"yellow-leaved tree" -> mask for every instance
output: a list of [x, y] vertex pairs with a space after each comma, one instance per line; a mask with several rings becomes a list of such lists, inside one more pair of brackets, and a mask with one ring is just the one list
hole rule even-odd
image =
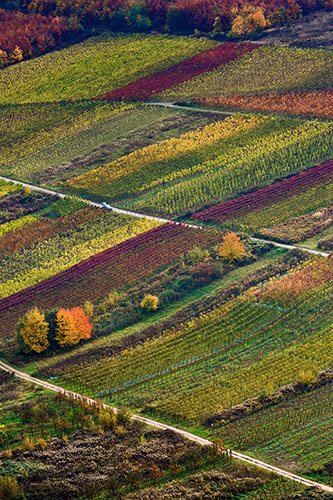
[[46, 350], [49, 346], [48, 335], [49, 329], [49, 325], [45, 318], [45, 314], [41, 313], [37, 307], [35, 307], [29, 311], [17, 325], [17, 340], [19, 345], [27, 352], [33, 352], [40, 353]]
[[236, 233], [230, 232], [223, 237], [223, 242], [219, 249], [219, 253], [222, 258], [230, 263], [235, 262], [233, 261], [242, 259], [245, 254], [245, 249], [244, 244]]
[[147, 294], [143, 299], [141, 302], [141, 308], [146, 310], [147, 311], [152, 311], [157, 310], [157, 309], [159, 305], [159, 298], [153, 295], [149, 294]]
[[22, 49], [18, 46], [15, 46], [15, 47], [12, 51], [9, 56], [9, 59], [11, 63], [15, 63], [20, 61], [23, 60], [23, 53]]

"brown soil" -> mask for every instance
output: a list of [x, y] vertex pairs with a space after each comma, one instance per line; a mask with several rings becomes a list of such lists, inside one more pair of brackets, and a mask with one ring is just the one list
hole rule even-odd
[[259, 41], [262, 44], [285, 46], [296, 46], [304, 48], [312, 48], [333, 49], [333, 11], [321, 11], [309, 14], [291, 24], [276, 28], [269, 29], [263, 33]]

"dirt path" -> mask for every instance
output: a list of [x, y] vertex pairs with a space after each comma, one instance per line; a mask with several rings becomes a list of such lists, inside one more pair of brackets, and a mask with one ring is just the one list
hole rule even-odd
[[[261, 468], [275, 473], [279, 475], [311, 487], [315, 487], [325, 491], [333, 493], [333, 488], [329, 486], [309, 480], [289, 472], [243, 454], [229, 450], [229, 453], [235, 458]], [[0, 361], [0, 369], [13, 374], [18, 377], [32, 383], [37, 384], [50, 390], [68, 395], [77, 399], [84, 398], [88, 403], [93, 404], [97, 403], [97, 401], [74, 392], [66, 390], [48, 382], [37, 379]], [[187, 439], [188, 439], [201, 445], [211, 445], [212, 442], [194, 434], [160, 422], [137, 415], [132, 414], [133, 419], [162, 430], [171, 430]], [[103, 403], [103, 407], [110, 407], [110, 405]], [[117, 413], [118, 408], [112, 407]]]
[[148, 106], [156, 106], [163, 107], [180, 109], [207, 113], [213, 114], [232, 115], [236, 115], [241, 113], [245, 114], [249, 114], [248, 113], [247, 111], [226, 111], [199, 107], [178, 105], [173, 102], [145, 102], [147, 103], [143, 103], [143, 105]]
[[[111, 206], [106, 204], [95, 202], [82, 198], [84, 202], [85, 200], [89, 205], [98, 207], [104, 209], [108, 209], [114, 212], [138, 218], [145, 218], [149, 220], [155, 220], [162, 223], [169, 223], [180, 224], [201, 230], [204, 228], [201, 226], [184, 223], [177, 222], [169, 219], [165, 219], [148, 215], [130, 211]], [[303, 247], [296, 246], [279, 243], [273, 241], [260, 239], [251, 237], [250, 239], [254, 241], [258, 241], [262, 242], [269, 243], [277, 247], [291, 249], [295, 249], [302, 250], [309, 253], [326, 257], [328, 257], [330, 253], [310, 249]], [[9, 182], [37, 191], [57, 196], [61, 198], [65, 198], [65, 196], [70, 196], [57, 191], [55, 191], [25, 183], [20, 181], [15, 180], [6, 177], [0, 176], [0, 179]]]

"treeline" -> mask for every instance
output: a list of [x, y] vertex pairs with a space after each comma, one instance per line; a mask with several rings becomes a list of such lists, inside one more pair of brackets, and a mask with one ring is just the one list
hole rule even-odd
[[155, 30], [173, 33], [208, 32], [220, 36], [234, 37], [248, 35], [268, 27], [282, 25], [310, 12], [321, 9], [332, 10], [333, 0], [126, 0], [43, 0], [5, 0], [0, 11], [0, 65], [17, 62], [23, 58], [38, 55], [54, 47], [66, 36], [79, 32], [91, 33], [91, 29], [100, 28], [123, 32], [146, 32]]
[[333, 0], [155, 0], [78, 0], [74, 2], [70, 0], [5, 0], [0, 11], [0, 68], [46, 52], [57, 46], [65, 39], [81, 33], [88, 35], [93, 29], [106, 29], [117, 32], [146, 32], [156, 30], [172, 33], [209, 32], [214, 36], [232, 38], [250, 35], [268, 27], [282, 25], [312, 11], [323, 9], [332, 10]]
[[51, 15], [45, 16], [38, 13], [24, 13], [18, 10], [9, 11], [0, 8], [0, 69], [7, 65], [15, 63], [27, 58], [39, 55], [57, 46], [65, 37], [73, 34], [78, 30], [78, 26], [72, 23], [67, 19]]

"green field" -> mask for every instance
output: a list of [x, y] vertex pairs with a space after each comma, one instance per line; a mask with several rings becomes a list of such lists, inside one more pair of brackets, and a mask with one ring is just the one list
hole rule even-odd
[[[0, 252], [2, 265], [0, 272], [0, 297], [5, 297], [54, 275], [93, 255], [136, 235], [158, 225], [155, 221], [149, 221], [145, 219], [138, 221], [132, 217], [103, 211], [99, 208], [89, 207], [85, 202], [65, 198], [48, 205], [28, 218], [24, 216], [20, 225], [20, 217], [9, 222], [7, 227], [8, 231], [3, 235], [8, 237], [10, 232], [14, 231], [14, 238], [22, 239], [23, 243], [16, 250], [8, 252], [10, 243], [0, 245]], [[40, 232], [39, 224], [44, 231], [37, 238], [33, 235], [38, 231]], [[58, 223], [52, 219], [60, 218]], [[14, 202], [18, 203], [16, 196]]]
[[255, 186], [272, 182], [275, 178], [297, 172], [312, 165], [319, 163], [332, 155], [332, 124], [277, 117], [265, 117], [257, 115], [237, 115], [174, 139], [170, 139], [137, 151], [66, 182], [63, 187], [71, 192], [91, 196], [97, 199], [105, 199], [140, 212], [173, 216], [182, 215], [228, 198], [243, 190], [249, 189]]
[[[232, 407], [254, 397], [271, 394], [284, 385], [298, 382], [304, 378], [313, 381], [320, 370], [330, 367], [330, 346], [332, 342], [331, 318], [329, 313], [332, 294], [332, 277], [328, 260], [315, 258], [299, 265], [286, 276], [271, 278], [266, 286], [257, 286], [240, 296], [201, 314], [176, 328], [162, 332], [159, 337], [125, 350], [119, 355], [100, 357], [93, 362], [87, 361], [72, 365], [69, 360], [62, 366], [53, 366], [52, 372], [57, 374], [60, 384], [95, 397], [99, 396], [119, 406], [124, 405], [162, 420], [197, 426], [215, 412]], [[305, 435], [304, 442], [288, 440], [289, 445], [295, 451], [298, 445], [297, 470], [304, 471], [310, 463], [319, 466], [327, 461], [328, 443], [323, 448], [321, 453], [315, 453], [316, 445], [313, 441], [313, 452], [309, 461], [300, 459], [308, 441]], [[233, 437], [232, 428], [239, 424], [234, 423], [229, 434], [226, 429], [226, 441], [241, 450], [253, 449], [246, 441], [248, 435], [244, 429], [244, 440], [240, 429]], [[327, 406], [323, 397], [322, 422], [315, 420], [312, 425], [323, 426], [322, 433], [326, 427]], [[273, 448], [270, 458], [277, 454], [277, 447]], [[281, 439], [287, 443], [287, 434], [282, 434]], [[308, 412], [308, 422], [312, 419], [312, 414]], [[285, 457], [286, 467], [291, 467]], [[293, 425], [294, 417], [288, 425]]]

